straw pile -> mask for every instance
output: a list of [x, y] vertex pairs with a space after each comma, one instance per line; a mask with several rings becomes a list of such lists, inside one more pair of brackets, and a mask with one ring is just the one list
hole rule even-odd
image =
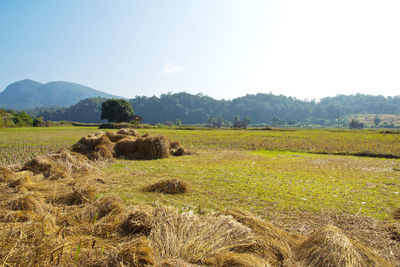
[[299, 266], [353, 266], [357, 267], [374, 266], [392, 266], [379, 256], [363, 245], [358, 242], [347, 237], [339, 228], [330, 225], [315, 232], [295, 249], [295, 259]]
[[174, 194], [185, 193], [189, 191], [189, 184], [186, 182], [182, 180], [176, 179], [169, 179], [167, 180], [163, 180], [161, 181], [143, 188], [143, 191], [148, 192], [152, 192], [168, 194]]
[[101, 132], [81, 138], [78, 142], [72, 146], [72, 151], [86, 155], [90, 160], [110, 160], [114, 157], [130, 159], [143, 159], [147, 160], [167, 158], [171, 156], [180, 156], [190, 154], [177, 141], [171, 142], [169, 139], [162, 135], [154, 136], [147, 134], [140, 136], [134, 129], [120, 129], [117, 133], [111, 132]]

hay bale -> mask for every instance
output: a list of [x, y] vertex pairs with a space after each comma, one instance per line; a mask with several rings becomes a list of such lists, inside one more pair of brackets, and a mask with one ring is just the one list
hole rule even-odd
[[297, 262], [299, 266], [353, 266], [357, 267], [378, 266], [391, 266], [390, 264], [374, 252], [358, 242], [349, 238], [337, 227], [329, 225], [311, 234], [308, 239], [303, 242], [295, 249], [294, 258]]
[[118, 136], [118, 134], [121, 135], [130, 136], [139, 137], [139, 135], [137, 131], [133, 129], [125, 128], [120, 129], [117, 133]]
[[394, 219], [400, 219], [400, 208], [397, 208], [393, 211], [393, 215]]
[[186, 182], [182, 180], [174, 179], [169, 179], [167, 180], [163, 180], [152, 185], [146, 187], [142, 189], [145, 192], [152, 192], [168, 194], [174, 194], [185, 193], [189, 191], [189, 184]]
[[224, 252], [215, 255], [211, 258], [206, 259], [202, 261], [202, 264], [213, 266], [222, 267], [246, 267], [250, 266], [255, 267], [269, 267], [270, 265], [268, 262], [258, 257], [251, 254], [245, 253]]
[[126, 264], [129, 266], [147, 266], [154, 265], [155, 261], [154, 262], [154, 257], [152, 249], [150, 245], [150, 241], [145, 237], [141, 237], [123, 245], [117, 255], [117, 259], [122, 263], [122, 265]]
[[137, 140], [138, 144], [138, 148], [141, 153], [143, 157], [143, 159], [158, 159], [167, 158], [170, 156], [169, 149], [169, 141], [165, 136], [161, 135], [153, 137], [148, 137], [143, 139], [139, 139]]
[[129, 214], [126, 220], [122, 223], [120, 227], [123, 233], [126, 234], [138, 234], [149, 235], [151, 230], [152, 216], [148, 213], [144, 211], [140, 210], [135, 210]]
[[82, 188], [73, 188], [71, 192], [57, 196], [54, 201], [54, 203], [58, 204], [71, 205], [79, 205], [90, 202], [94, 200], [95, 196], [96, 189], [92, 186], [86, 186]]
[[93, 204], [94, 207], [96, 207], [98, 214], [98, 219], [99, 219], [105, 216], [114, 210], [121, 210], [124, 208], [124, 204], [118, 197], [112, 196], [103, 196], [95, 202]]
[[44, 176], [48, 178], [55, 179], [61, 179], [68, 178], [69, 176], [66, 169], [58, 162], [51, 157], [46, 155], [47, 156], [38, 156], [33, 159], [32, 160], [25, 163], [22, 169], [22, 171], [26, 170], [31, 171], [35, 174], [38, 174], [43, 173]]
[[39, 197], [39, 196], [35, 194], [29, 193], [30, 194], [26, 194], [18, 195], [10, 199], [6, 205], [8, 209], [16, 211], [38, 211], [43, 209], [44, 203], [43, 199]]

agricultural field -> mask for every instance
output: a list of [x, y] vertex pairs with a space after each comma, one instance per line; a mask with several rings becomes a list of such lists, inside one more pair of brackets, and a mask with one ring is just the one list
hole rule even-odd
[[[367, 244], [393, 264], [400, 265], [400, 242], [396, 232], [387, 229], [399, 229], [398, 222], [393, 217], [393, 210], [400, 207], [400, 134], [386, 134], [375, 131], [293, 130], [278, 129], [274, 130], [186, 130], [161, 128], [159, 129], [138, 129], [138, 133], [162, 134], [174, 141], [179, 141], [183, 147], [191, 151], [192, 155], [155, 160], [137, 160], [117, 159], [111, 163], [102, 167], [102, 177], [106, 183], [97, 194], [96, 198], [107, 196], [118, 196], [128, 205], [170, 206], [177, 207], [180, 212], [190, 211], [196, 214], [210, 214], [234, 208], [250, 212], [290, 232], [306, 235], [318, 229], [322, 226], [332, 224], [348, 232], [350, 236]], [[21, 164], [35, 156], [55, 151], [62, 147], [68, 147], [77, 142], [81, 137], [99, 131], [95, 128], [85, 127], [56, 127], [52, 128], [17, 128], [0, 130], [0, 165]], [[178, 179], [186, 182], [190, 187], [189, 193], [172, 195], [144, 192], [143, 188], [164, 179]]]

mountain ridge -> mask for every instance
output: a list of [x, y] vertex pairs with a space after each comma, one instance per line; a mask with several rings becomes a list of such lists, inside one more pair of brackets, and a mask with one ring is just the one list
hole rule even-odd
[[63, 107], [70, 106], [84, 99], [93, 97], [112, 98], [123, 98], [100, 91], [81, 84], [64, 81], [52, 81], [44, 84], [30, 79], [25, 79], [10, 84], [2, 91], [0, 93], [0, 108], [13, 109], [17, 110], [39, 108], [37, 107], [56, 106]]

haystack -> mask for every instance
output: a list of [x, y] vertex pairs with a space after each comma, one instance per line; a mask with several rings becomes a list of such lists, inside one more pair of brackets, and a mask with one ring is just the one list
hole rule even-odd
[[143, 188], [143, 191], [148, 192], [152, 192], [168, 194], [174, 194], [185, 193], [189, 191], [189, 184], [186, 182], [182, 180], [176, 179], [167, 179], [169, 180], [164, 180]]
[[269, 267], [270, 265], [268, 262], [258, 257], [251, 254], [246, 253], [224, 252], [215, 255], [211, 258], [203, 260], [202, 263], [208, 266], [227, 267], [246, 267], [250, 266], [255, 267]]
[[114, 145], [109, 139], [102, 131], [94, 135], [89, 135], [80, 139], [77, 143], [72, 146], [72, 151], [80, 153], [87, 156], [90, 160], [112, 160], [114, 151]]
[[153, 218], [152, 229], [149, 235], [156, 259], [159, 260], [166, 258], [178, 258], [193, 264], [199, 264], [203, 260], [210, 258], [219, 253], [226, 252], [238, 246], [247, 244], [251, 244], [254, 237], [250, 229], [227, 216], [197, 216], [190, 213], [178, 213], [177, 210], [170, 208], [157, 208], [153, 213]]
[[360, 243], [347, 237], [342, 230], [334, 226], [330, 225], [315, 232], [306, 240], [299, 245], [295, 250], [295, 259], [299, 266], [332, 266], [330, 267], [341, 266], [367, 267], [370, 266], [392, 266], [378, 255]]
[[61, 179], [68, 178], [69, 176], [66, 169], [58, 162], [51, 157], [47, 155], [43, 155], [45, 156], [38, 156], [33, 159], [32, 160], [25, 163], [22, 169], [23, 170], [27, 170], [31, 171], [35, 174], [38, 174], [43, 173], [44, 176], [51, 179]]

